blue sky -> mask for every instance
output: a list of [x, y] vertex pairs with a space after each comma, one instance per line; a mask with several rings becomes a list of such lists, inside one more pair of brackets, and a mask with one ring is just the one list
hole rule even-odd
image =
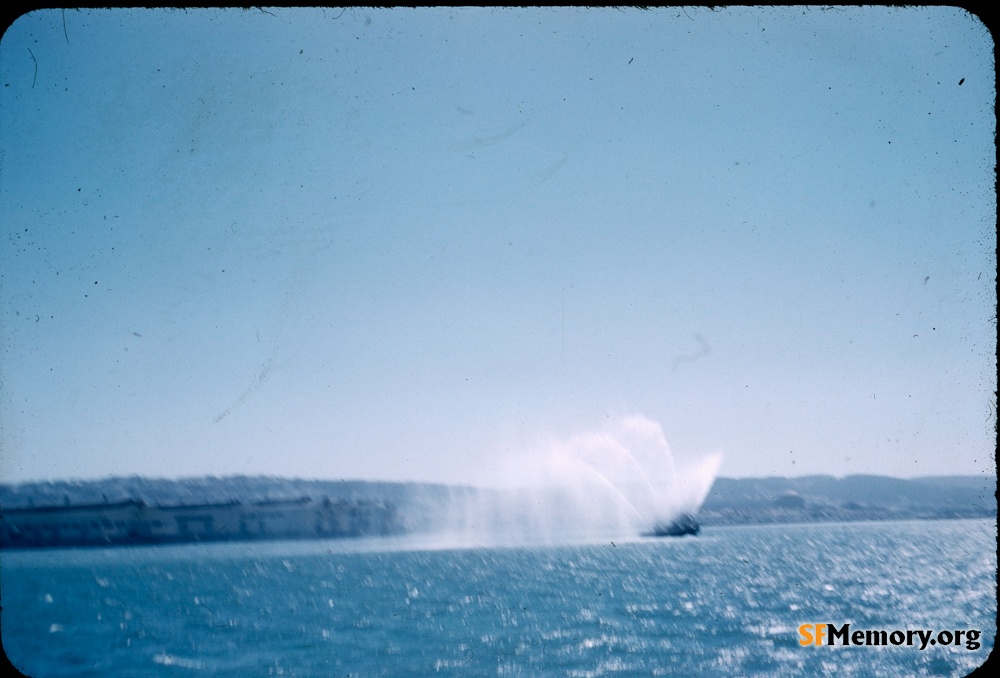
[[16, 20], [0, 41], [0, 477], [8, 481], [132, 474], [163, 476], [248, 474], [487, 483], [506, 461], [544, 457], [549, 449], [637, 418], [657, 424], [679, 460], [721, 455], [724, 476], [874, 473], [903, 476], [994, 472], [996, 360], [995, 101], [992, 36], [977, 18], [957, 8], [493, 9], [357, 9], [35, 11]]

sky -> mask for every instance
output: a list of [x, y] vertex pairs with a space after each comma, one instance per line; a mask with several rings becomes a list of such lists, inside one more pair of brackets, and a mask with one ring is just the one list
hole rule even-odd
[[466, 9], [40, 10], [19, 17], [0, 39], [0, 477], [5, 482], [137, 474], [156, 477], [247, 474], [488, 484], [507, 469], [584, 440], [608, 439], [633, 423], [680, 463], [719, 459], [718, 473], [730, 477], [872, 474], [907, 476], [995, 473], [996, 307], [995, 79], [992, 36], [978, 18], [958, 8], [733, 8], [714, 9]]

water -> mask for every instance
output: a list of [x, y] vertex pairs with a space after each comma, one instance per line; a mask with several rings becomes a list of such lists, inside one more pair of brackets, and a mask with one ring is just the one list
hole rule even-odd
[[550, 438], [520, 453], [499, 457], [499, 467], [484, 475], [499, 491], [482, 493], [441, 510], [448, 531], [473, 539], [486, 533], [491, 538], [523, 541], [526, 536], [546, 540], [564, 540], [567, 534], [583, 535], [604, 533], [623, 534], [647, 532], [659, 525], [667, 525], [683, 514], [696, 514], [711, 488], [723, 458], [717, 452], [696, 460], [678, 460], [674, 456], [660, 424], [638, 413], [606, 420], [600, 427], [575, 433], [567, 438]]
[[[496, 675], [500, 676], [717, 675], [965, 675], [988, 657], [996, 632], [996, 522], [953, 521], [707, 528], [699, 538], [606, 540], [560, 545], [455, 547], [405, 539], [193, 545], [123, 549], [8, 552], [0, 554], [3, 643], [13, 663], [30, 676], [220, 675], [355, 676]], [[830, 622], [865, 629], [981, 630], [981, 647], [806, 647], [799, 646], [799, 625]]]

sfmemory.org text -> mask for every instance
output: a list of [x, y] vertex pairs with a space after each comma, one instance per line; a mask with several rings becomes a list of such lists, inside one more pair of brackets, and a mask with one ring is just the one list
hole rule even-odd
[[812, 645], [842, 645], [881, 646], [891, 645], [896, 646], [917, 646], [921, 651], [930, 646], [959, 646], [963, 644], [968, 651], [979, 650], [981, 632], [975, 629], [961, 630], [944, 630], [937, 632], [929, 630], [851, 630], [849, 622], [839, 627], [832, 623], [821, 624], [803, 624], [799, 626], [799, 644], [803, 646]]

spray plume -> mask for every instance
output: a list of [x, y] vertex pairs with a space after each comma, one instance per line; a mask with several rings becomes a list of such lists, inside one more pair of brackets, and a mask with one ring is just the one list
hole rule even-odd
[[721, 454], [712, 454], [696, 462], [680, 464], [674, 458], [660, 425], [640, 414], [621, 417], [602, 428], [551, 441], [535, 452], [512, 459], [497, 479], [504, 488], [484, 490], [463, 497], [452, 505], [445, 530], [450, 536], [467, 543], [492, 544], [551, 543], [638, 535], [683, 515], [696, 513], [710, 490], [722, 460]]

